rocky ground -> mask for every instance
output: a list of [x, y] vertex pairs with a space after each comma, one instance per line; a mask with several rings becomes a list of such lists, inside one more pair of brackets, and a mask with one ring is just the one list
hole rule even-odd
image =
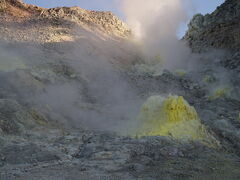
[[[158, 69], [156, 65], [144, 63], [138, 54], [138, 49], [128, 40], [131, 35], [130, 30], [112, 14], [108, 12], [87, 11], [77, 7], [45, 9], [25, 4], [15, 0], [5, 0], [0, 3], [0, 119], [0, 179], [49, 179], [53, 180], [64, 179], [223, 179], [236, 180], [240, 178], [240, 143], [239, 56], [239, 39], [237, 39], [238, 28], [236, 18], [239, 18], [238, 7], [238, 1], [228, 0], [212, 14], [205, 17], [198, 15], [191, 21], [189, 31], [185, 37], [194, 51], [206, 53], [200, 55], [201, 65], [198, 69], [186, 72], [182, 70], [171, 71]], [[141, 105], [149, 96], [169, 94], [183, 96], [196, 110], [202, 123], [220, 144], [216, 147], [209, 147], [197, 141], [184, 141], [170, 137], [136, 137], [130, 136], [126, 133], [129, 119], [137, 115]], [[228, 32], [223, 34], [222, 38], [229, 37], [229, 41], [218, 41], [218, 29]], [[217, 57], [206, 52], [213, 48], [222, 48]], [[212, 19], [207, 23], [203, 23], [206, 19]]]

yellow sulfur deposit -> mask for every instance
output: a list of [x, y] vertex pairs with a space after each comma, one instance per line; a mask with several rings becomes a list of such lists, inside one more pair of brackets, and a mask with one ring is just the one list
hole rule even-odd
[[230, 90], [230, 88], [226, 87], [222, 87], [224, 88], [218, 88], [214, 90], [211, 96], [209, 96], [209, 99], [212, 100], [224, 97], [226, 97]]
[[144, 104], [141, 109], [139, 117], [140, 125], [136, 135], [141, 136], [170, 136], [174, 138], [186, 140], [198, 140], [205, 144], [210, 146], [214, 146], [217, 142], [214, 137], [209, 134], [206, 129], [201, 123], [197, 113], [195, 109], [186, 102], [183, 97], [179, 96], [170, 96], [166, 98], [159, 96], [151, 96]]
[[206, 83], [212, 83], [216, 80], [215, 79], [213, 76], [207, 75], [205, 77], [204, 75], [203, 82]]
[[182, 69], [177, 69], [175, 72], [176, 75], [180, 77], [184, 76], [185, 74], [186, 76], [186, 71]]
[[155, 56], [155, 61], [160, 62], [162, 62], [162, 59], [160, 55], [156, 55], [158, 56]]

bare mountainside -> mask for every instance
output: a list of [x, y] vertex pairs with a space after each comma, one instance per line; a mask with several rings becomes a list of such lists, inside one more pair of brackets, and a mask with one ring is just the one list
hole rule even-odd
[[[110, 12], [102, 12], [85, 10], [78, 7], [64, 7], [47, 9], [23, 3], [17, 0], [0, 0], [0, 179], [32, 180], [87, 179], [220, 179], [238, 180], [240, 176], [240, 129], [239, 58], [237, 51], [239, 43], [237, 36], [239, 29], [235, 20], [239, 17], [238, 8], [238, 1], [228, 0], [212, 14], [204, 17], [200, 15], [195, 16], [189, 25], [189, 30], [185, 37], [193, 51], [199, 54], [190, 54], [188, 58], [195, 67], [187, 69], [164, 69], [159, 56], [149, 60], [142, 52], [142, 46], [133, 41], [130, 29]], [[216, 31], [224, 33], [221, 42]]]
[[[79, 31], [79, 26], [84, 31], [92, 32], [95, 34], [101, 34], [102, 37], [107, 36], [126, 37], [130, 35], [130, 32], [126, 25], [110, 12], [102, 12], [90, 11], [82, 9], [78, 7], [73, 7], [69, 8], [67, 7], [47, 9], [25, 4], [18, 1], [11, 1], [7, 0], [2, 2], [1, 15], [1, 37], [4, 39], [9, 39], [19, 41], [45, 42], [56, 42], [76, 40], [82, 38], [82, 34]], [[78, 31], [76, 31], [77, 26], [78, 27]]]

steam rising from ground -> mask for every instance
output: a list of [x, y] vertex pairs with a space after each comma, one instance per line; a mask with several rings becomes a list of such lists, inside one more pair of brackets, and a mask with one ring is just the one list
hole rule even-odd
[[[119, 61], [123, 60], [126, 64], [130, 65], [136, 57], [131, 53], [127, 43], [125, 44], [108, 39], [104, 40], [93, 32], [86, 32], [82, 28], [76, 29], [83, 39], [75, 42], [49, 43], [42, 45], [31, 45], [16, 43], [16, 45], [8, 44], [4, 42], [0, 44], [0, 91], [0, 97], [3, 99], [14, 98], [22, 104], [35, 108], [52, 119], [60, 121], [67, 125], [71, 124], [75, 127], [86, 127], [103, 130], [118, 131], [127, 127], [132, 119], [136, 118], [143, 100], [126, 78], [126, 74], [122, 75], [123, 71], [128, 69], [121, 69]], [[144, 55], [144, 59], [153, 59], [159, 55], [164, 64], [164, 68], [172, 69], [179, 68], [185, 65], [185, 60], [201, 59], [201, 56], [197, 57], [191, 54], [189, 49], [177, 38], [176, 33], [180, 23], [187, 20], [187, 15], [184, 8], [188, 1], [174, 0], [122, 0], [122, 7], [124, 13], [125, 13], [128, 23], [133, 30], [138, 40], [142, 42]], [[217, 53], [214, 53], [211, 57], [208, 53], [206, 59], [210, 61], [215, 58]], [[168, 92], [171, 93], [170, 87]], [[223, 70], [220, 70], [221, 75]]]
[[184, 45], [184, 43], [179, 41], [176, 34], [179, 28], [180, 24], [188, 20], [187, 11], [186, 7], [189, 7], [190, 1], [188, 0], [151, 0], [147, 1], [143, 0], [122, 0], [122, 10], [126, 17], [127, 22], [130, 27], [133, 31], [135, 35], [135, 37], [143, 43], [145, 55], [152, 57], [156, 56], [160, 56], [162, 61], [164, 62], [165, 67], [170, 68], [180, 68], [184, 61], [191, 51]]
[[[6, 89], [7, 93], [5, 94], [0, 91], [0, 98], [8, 99], [14, 97], [18, 102], [36, 110], [36, 112], [42, 113], [48, 119], [55, 120], [67, 127], [71, 127], [95, 129], [105, 131], [121, 131], [129, 120], [134, 118], [138, 113], [141, 103], [133, 89], [122, 76], [120, 71], [116, 67], [117, 63], [113, 56], [118, 56], [123, 59], [127, 57], [123, 49], [118, 48], [122, 45], [109, 39], [104, 41], [92, 34], [84, 34], [88, 39], [85, 41], [67, 43], [67, 42], [48, 44], [41, 47], [36, 44], [31, 46], [31, 51], [29, 51], [29, 46], [23, 44], [19, 44], [14, 45], [6, 43], [0, 43], [0, 83], [1, 81], [0, 89]], [[78, 29], [79, 33], [83, 33], [81, 29]], [[93, 36], [96, 39], [92, 40]]]

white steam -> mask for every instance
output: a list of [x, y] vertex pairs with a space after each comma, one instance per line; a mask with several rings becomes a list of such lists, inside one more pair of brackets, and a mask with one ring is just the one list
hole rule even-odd
[[147, 0], [149, 1], [141, 0], [122, 0], [122, 10], [126, 18], [127, 23], [130, 27], [138, 40], [142, 41], [144, 47], [144, 51], [145, 55], [152, 57], [156, 56], [160, 56], [166, 68], [179, 68], [183, 64], [182, 60], [185, 59], [189, 55], [190, 51], [183, 43], [179, 41], [176, 34], [179, 28], [180, 24], [188, 20], [188, 15], [186, 7], [189, 7], [190, 1], [188, 0]]

